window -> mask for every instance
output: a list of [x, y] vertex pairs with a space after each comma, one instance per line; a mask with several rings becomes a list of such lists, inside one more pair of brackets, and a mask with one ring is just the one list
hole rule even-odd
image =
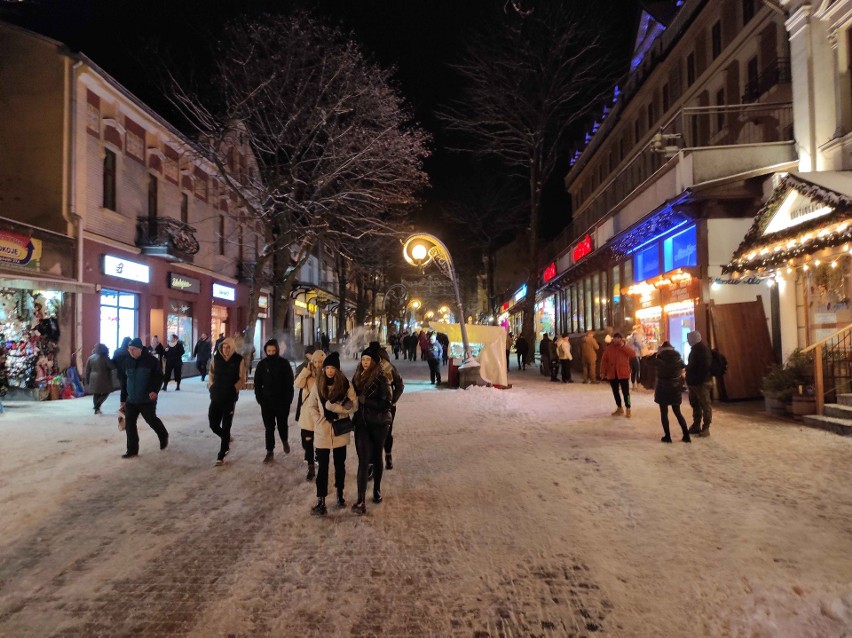
[[717, 21], [713, 26], [711, 32], [711, 47], [712, 59], [714, 60], [721, 54], [722, 48], [722, 39], [721, 22]]
[[716, 103], [717, 107], [721, 107], [717, 110], [716, 121], [717, 130], [723, 129], [725, 125], [725, 114], [723, 108], [725, 104], [725, 93], [724, 89], [719, 89], [716, 94]]
[[180, 207], [181, 221], [186, 224], [190, 223], [189, 222], [188, 201], [188, 196], [185, 192], [181, 194], [181, 202]]
[[641, 135], [641, 118], [637, 117], [634, 123], [634, 142], [637, 143], [639, 142]]
[[755, 7], [754, 0], [742, 0], [743, 25], [747, 24], [755, 15]]
[[218, 249], [220, 255], [225, 255], [225, 216], [220, 214], [219, 218]]
[[667, 83], [663, 85], [661, 93], [662, 97], [662, 107], [663, 113], [668, 112], [670, 105], [670, 93], [669, 84]]
[[114, 290], [102, 289], [100, 293], [100, 320], [99, 341], [106, 345], [111, 353], [118, 347], [121, 340], [125, 337], [131, 337], [138, 335], [137, 326], [138, 310], [137, 295]]
[[149, 175], [148, 184], [148, 217], [156, 217], [158, 213], [158, 181], [156, 177], [157, 176]]
[[690, 86], [694, 83], [695, 79], [695, 73], [696, 69], [695, 64], [695, 56], [694, 51], [687, 56], [686, 64], [687, 66], [687, 85]]
[[625, 140], [623, 136], [619, 141], [619, 162], [623, 160], [625, 157]]
[[115, 211], [116, 210], [116, 154], [109, 150], [105, 150], [103, 166], [103, 207]]
[[752, 102], [757, 101], [760, 96], [759, 85], [758, 58], [755, 56], [748, 60], [746, 70], [746, 89], [743, 98], [743, 102]]
[[653, 130], [656, 119], [655, 114], [654, 104], [649, 102], [647, 109], [647, 114], [648, 130]]

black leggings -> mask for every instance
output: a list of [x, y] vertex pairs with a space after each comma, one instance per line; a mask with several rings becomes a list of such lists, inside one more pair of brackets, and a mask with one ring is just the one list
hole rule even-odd
[[314, 436], [314, 432], [309, 430], [301, 429], [301, 440], [305, 455], [304, 457], [307, 463], [312, 466], [315, 465]]
[[[328, 485], [329, 463], [332, 450], [325, 448], [320, 448], [315, 450], [318, 464], [316, 479], [316, 492], [318, 498], [326, 497], [328, 493]], [[335, 470], [335, 486], [338, 492], [342, 493], [344, 489], [345, 479], [345, 474], [346, 446], [342, 446], [333, 449], [333, 459]]]
[[388, 433], [388, 426], [360, 423], [355, 429], [355, 443], [359, 461], [357, 476], [358, 502], [364, 502], [365, 498], [368, 479], [368, 467], [373, 464], [373, 486], [374, 492], [380, 491], [383, 472], [382, 455], [383, 446]]
[[624, 397], [624, 407], [631, 408], [629, 379], [611, 379], [610, 383], [615, 400], [616, 406], [621, 409], [622, 405], [621, 397], [619, 395], [619, 386]]
[[688, 436], [688, 430], [685, 419], [682, 414], [680, 404], [676, 404], [669, 406], [665, 405], [659, 405], [661, 422], [666, 437], [670, 438], [670, 432], [668, 414], [668, 407], [671, 407], [672, 411], [680, 426], [684, 437]]

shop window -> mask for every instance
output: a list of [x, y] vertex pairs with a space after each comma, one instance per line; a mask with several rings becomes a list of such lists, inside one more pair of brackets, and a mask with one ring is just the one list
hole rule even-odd
[[696, 228], [694, 225], [664, 240], [663, 244], [664, 262], [664, 271], [667, 272], [679, 268], [697, 266], [697, 239]]
[[622, 306], [621, 301], [621, 289], [620, 266], [614, 266], [611, 271], [611, 278], [610, 280], [612, 321], [613, 325], [620, 325], [620, 315]]
[[654, 242], [653, 244], [637, 253], [634, 258], [634, 275], [637, 280], [642, 281], [656, 276], [660, 274], [660, 263], [659, 246], [658, 242]]
[[601, 278], [599, 273], [595, 273], [592, 277], [593, 315], [593, 328], [598, 329], [602, 328], [601, 321], [603, 302], [601, 292]]
[[587, 277], [584, 281], [584, 321], [585, 329], [590, 330], [594, 328], [593, 316], [594, 312], [592, 285], [591, 278]]
[[103, 164], [103, 208], [116, 211], [116, 154], [106, 148]]
[[194, 343], [193, 320], [193, 303], [177, 300], [170, 300], [169, 305], [169, 312], [167, 316], [167, 338], [174, 334], [183, 342], [185, 351], [182, 359], [186, 361], [190, 360]]
[[124, 337], [135, 338], [138, 334], [138, 295], [112, 290], [102, 289], [100, 295], [100, 332], [99, 341], [107, 346], [111, 354], [117, 349]]

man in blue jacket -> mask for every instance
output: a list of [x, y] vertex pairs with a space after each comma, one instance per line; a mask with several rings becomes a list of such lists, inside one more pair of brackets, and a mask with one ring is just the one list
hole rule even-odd
[[169, 435], [163, 423], [156, 415], [157, 396], [163, 382], [163, 373], [158, 359], [146, 350], [140, 338], [133, 338], [128, 347], [130, 357], [124, 360], [121, 396], [125, 399], [120, 408], [125, 414], [125, 429], [127, 440], [127, 452], [121, 457], [126, 459], [138, 456], [139, 444], [137, 421], [140, 414], [157, 435], [160, 443], [160, 449], [165, 450], [168, 444]]

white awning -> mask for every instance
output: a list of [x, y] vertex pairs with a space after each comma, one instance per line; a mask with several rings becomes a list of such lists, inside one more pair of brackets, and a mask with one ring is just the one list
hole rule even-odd
[[0, 288], [5, 288], [35, 290], [43, 290], [76, 293], [95, 293], [95, 285], [90, 283], [83, 283], [68, 279], [37, 277], [16, 277], [0, 275]]

